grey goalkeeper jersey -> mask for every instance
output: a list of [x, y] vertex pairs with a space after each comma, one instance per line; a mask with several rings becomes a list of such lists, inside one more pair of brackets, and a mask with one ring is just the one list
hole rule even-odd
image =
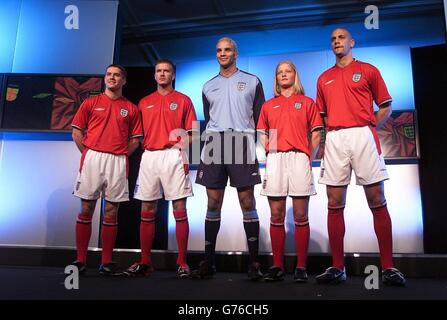
[[230, 129], [241, 131], [255, 131], [261, 108], [265, 100], [261, 80], [256, 76], [238, 69], [234, 74], [229, 77], [225, 77], [219, 74], [205, 83], [202, 93], [204, 113], [207, 131], [214, 131], [221, 132]]

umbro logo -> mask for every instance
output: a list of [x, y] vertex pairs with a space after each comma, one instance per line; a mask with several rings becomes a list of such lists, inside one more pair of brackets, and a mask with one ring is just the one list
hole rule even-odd
[[331, 79], [333, 80], [330, 80], [324, 83], [324, 85], [327, 85], [333, 82], [335, 80]]

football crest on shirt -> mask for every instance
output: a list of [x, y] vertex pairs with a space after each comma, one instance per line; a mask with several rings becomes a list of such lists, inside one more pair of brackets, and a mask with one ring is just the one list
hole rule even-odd
[[237, 88], [239, 91], [243, 91], [245, 89], [246, 85], [246, 83], [244, 82], [238, 82], [237, 87]]
[[171, 102], [169, 106], [170, 110], [174, 111], [175, 110], [178, 108], [178, 104], [175, 102]]
[[361, 77], [361, 73], [359, 72], [355, 72], [354, 74], [353, 72], [352, 79], [355, 83], [356, 82], [360, 81]]
[[300, 102], [295, 102], [294, 106], [296, 110], [297, 108], [297, 110], [301, 109], [302, 105], [302, 103]]
[[126, 117], [128, 114], [128, 110], [123, 108], [121, 108], [120, 113], [120, 114], [122, 117]]

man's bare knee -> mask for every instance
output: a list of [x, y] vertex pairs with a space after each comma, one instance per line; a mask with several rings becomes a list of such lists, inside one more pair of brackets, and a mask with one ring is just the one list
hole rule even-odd
[[222, 206], [222, 200], [219, 198], [210, 198], [209, 196], [208, 201], [208, 211], [214, 211], [212, 212], [220, 211]]
[[143, 201], [142, 204], [142, 211], [145, 212], [152, 211], [156, 211], [157, 209], [157, 201]]
[[343, 208], [345, 207], [347, 188], [347, 186], [343, 186], [337, 187], [328, 186], [327, 189], [328, 203], [328, 207], [334, 209]]
[[376, 208], [382, 206], [386, 204], [386, 199], [385, 199], [383, 182], [382, 182], [371, 185], [365, 186], [364, 185], [364, 189], [368, 204], [370, 208]]
[[244, 198], [239, 200], [240, 206], [243, 212], [244, 211], [250, 211], [254, 209], [255, 207], [254, 202], [255, 204], [254, 197], [246, 197]]
[[93, 216], [96, 205], [97, 200], [82, 200], [81, 205], [81, 211], [84, 216], [89, 216], [90, 218]]

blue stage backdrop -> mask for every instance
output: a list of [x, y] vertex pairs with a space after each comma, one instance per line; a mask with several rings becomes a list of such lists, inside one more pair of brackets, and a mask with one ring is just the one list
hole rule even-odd
[[[393, 110], [414, 110], [413, 82], [410, 50], [409, 46], [388, 46], [384, 47], [367, 47], [354, 49], [354, 58], [373, 64], [380, 70], [392, 97], [393, 97]], [[307, 96], [316, 99], [316, 85], [319, 75], [324, 71], [334, 65], [335, 61], [334, 56], [331, 51], [324, 51], [308, 52], [246, 57], [241, 54], [238, 60], [238, 67], [259, 77], [263, 83], [266, 99], [273, 97], [273, 84], [274, 74], [277, 63], [283, 60], [291, 60], [296, 64]], [[194, 104], [199, 119], [204, 120], [201, 91], [204, 83], [216, 75], [220, 69], [216, 60], [211, 56], [209, 60], [179, 63], [177, 66], [176, 89], [190, 96]]]
[[62, 0], [58, 1], [50, 0], [2, 0], [0, 4], [0, 53], [0, 72], [7, 73], [39, 73], [70, 74], [96, 74], [104, 72], [104, 67], [112, 62], [115, 42], [118, 1], [98, 1]]
[[0, 69], [0, 73], [12, 72], [12, 67], [14, 55], [15, 46], [17, 35], [17, 30], [19, 18], [20, 8], [21, 1], [15, 0], [4, 0], [0, 2]]

